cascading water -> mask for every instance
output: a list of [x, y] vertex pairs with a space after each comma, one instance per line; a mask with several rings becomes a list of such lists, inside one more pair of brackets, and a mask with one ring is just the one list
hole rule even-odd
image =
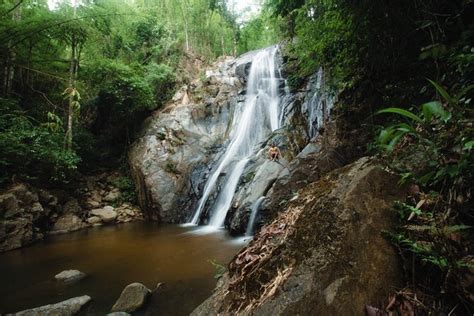
[[225, 179], [223, 189], [219, 192], [216, 200], [212, 207], [211, 218], [209, 222], [209, 226], [216, 229], [222, 227], [237, 186], [246, 164], [254, 153], [256, 146], [267, 138], [269, 134], [279, 128], [281, 123], [280, 114], [280, 104], [279, 87], [282, 80], [276, 64], [277, 45], [260, 51], [253, 57], [247, 84], [247, 91], [244, 102], [240, 106], [236, 106], [229, 144], [217, 167], [210, 176], [204, 188], [203, 194], [199, 202], [190, 224], [198, 224], [209, 197], [216, 188], [217, 181], [222, 172], [226, 171], [229, 176]]
[[258, 211], [261, 205], [265, 198], [265, 196], [262, 196], [259, 198], [252, 204], [251, 209], [251, 213], [248, 224], [246, 230], [245, 235], [248, 236], [252, 236], [254, 231], [255, 222]]
[[315, 137], [318, 133], [318, 129], [324, 125], [324, 120], [328, 117], [331, 110], [334, 104], [334, 97], [330, 94], [325, 86], [324, 75], [323, 69], [320, 67], [312, 81], [314, 93], [310, 100], [303, 105], [303, 111], [307, 111], [308, 119], [308, 131], [310, 138]]

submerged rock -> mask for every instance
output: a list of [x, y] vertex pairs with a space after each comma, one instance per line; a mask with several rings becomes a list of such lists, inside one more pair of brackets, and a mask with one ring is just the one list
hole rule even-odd
[[85, 295], [83, 296], [73, 298], [54, 304], [47, 305], [18, 312], [13, 314], [8, 314], [6, 315], [27, 316], [65, 316], [74, 315], [79, 312], [81, 308], [85, 305], [91, 300], [90, 296]]
[[146, 286], [140, 283], [133, 283], [126, 286], [122, 292], [119, 298], [113, 306], [111, 312], [133, 312], [137, 310], [143, 306], [151, 292]]
[[229, 272], [224, 276], [214, 294], [194, 311], [191, 315], [230, 314], [242, 313], [257, 315], [356, 315], [363, 314], [364, 305], [381, 302], [387, 298], [392, 287], [400, 285], [401, 276], [396, 252], [382, 235], [382, 231], [391, 229], [396, 215], [391, 209], [393, 201], [401, 199], [405, 196], [404, 189], [397, 186], [398, 178], [372, 163], [365, 157], [352, 164], [338, 169], [300, 189], [291, 201], [284, 202], [284, 210], [269, 224], [263, 227], [252, 242], [238, 254], [229, 266]]
[[59, 281], [68, 282], [70, 282], [77, 281], [86, 277], [86, 274], [78, 270], [70, 269], [72, 270], [67, 270], [63, 271], [56, 275], [55, 274], [55, 279]]

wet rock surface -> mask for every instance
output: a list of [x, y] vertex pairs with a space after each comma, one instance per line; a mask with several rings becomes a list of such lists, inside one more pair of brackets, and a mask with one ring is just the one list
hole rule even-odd
[[395, 251], [381, 235], [383, 230], [389, 230], [396, 215], [391, 210], [392, 202], [403, 197], [405, 193], [397, 184], [398, 178], [386, 172], [365, 157], [352, 164], [338, 169], [308, 184], [297, 192], [294, 199], [286, 203], [283, 209], [271, 223], [263, 227], [252, 242], [238, 254], [229, 266], [229, 271], [220, 281], [213, 295], [194, 311], [191, 315], [218, 314], [228, 315], [237, 313], [263, 315], [352, 315], [363, 314], [364, 305], [384, 301], [390, 289], [387, 285], [398, 285], [400, 280], [400, 272]]
[[111, 312], [127, 312], [131, 313], [141, 308], [145, 303], [147, 299], [151, 292], [147, 287], [140, 283], [133, 283], [126, 286], [122, 292], [119, 298], [112, 308]]
[[12, 314], [8, 314], [6, 315], [29, 316], [68, 316], [77, 314], [81, 309], [86, 304], [91, 301], [91, 297], [85, 295], [78, 297], [72, 298], [59, 303], [47, 305], [40, 307], [35, 308], [22, 311]]

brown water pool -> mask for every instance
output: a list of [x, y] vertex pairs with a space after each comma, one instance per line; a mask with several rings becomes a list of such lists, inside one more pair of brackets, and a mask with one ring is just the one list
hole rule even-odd
[[[161, 281], [165, 285], [154, 293], [146, 306], [138, 315], [187, 315], [205, 299], [210, 295], [216, 283], [216, 269], [209, 261], [214, 261], [225, 265], [243, 246], [243, 241], [230, 238], [225, 232], [216, 232], [209, 234], [197, 234], [191, 233], [197, 228], [187, 228], [174, 225], [165, 226], [152, 223], [133, 223], [116, 226], [100, 227], [53, 237], [27, 248], [0, 254], [0, 314], [12, 312], [57, 302], [70, 298], [86, 294], [92, 297], [93, 301], [83, 310], [82, 315], [104, 315], [108, 313], [124, 287], [133, 282], [141, 282], [152, 290]], [[77, 269], [89, 275], [84, 279], [72, 284], [61, 284], [54, 279], [54, 275], [66, 269]]]

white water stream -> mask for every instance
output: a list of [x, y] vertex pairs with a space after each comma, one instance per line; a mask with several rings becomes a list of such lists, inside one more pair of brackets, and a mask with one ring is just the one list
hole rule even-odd
[[255, 222], [257, 215], [259, 209], [262, 203], [265, 199], [265, 196], [262, 196], [259, 198], [252, 204], [251, 209], [251, 213], [248, 224], [246, 229], [245, 236], [252, 236], [254, 231]]
[[206, 207], [211, 207], [211, 216], [208, 228], [217, 229], [223, 227], [226, 216], [245, 166], [254, 153], [257, 145], [268, 137], [270, 133], [279, 128], [281, 123], [280, 114], [281, 101], [277, 90], [282, 79], [279, 74], [276, 63], [277, 45], [259, 51], [253, 58], [247, 83], [247, 91], [244, 103], [238, 104], [235, 110], [233, 124], [230, 136], [230, 143], [216, 169], [212, 172], [205, 185], [202, 196], [192, 219], [189, 224], [199, 224], [201, 215], [205, 208], [210, 195], [217, 189], [216, 185], [219, 177], [224, 172], [229, 175], [224, 181], [223, 189], [219, 192], [214, 204]]

